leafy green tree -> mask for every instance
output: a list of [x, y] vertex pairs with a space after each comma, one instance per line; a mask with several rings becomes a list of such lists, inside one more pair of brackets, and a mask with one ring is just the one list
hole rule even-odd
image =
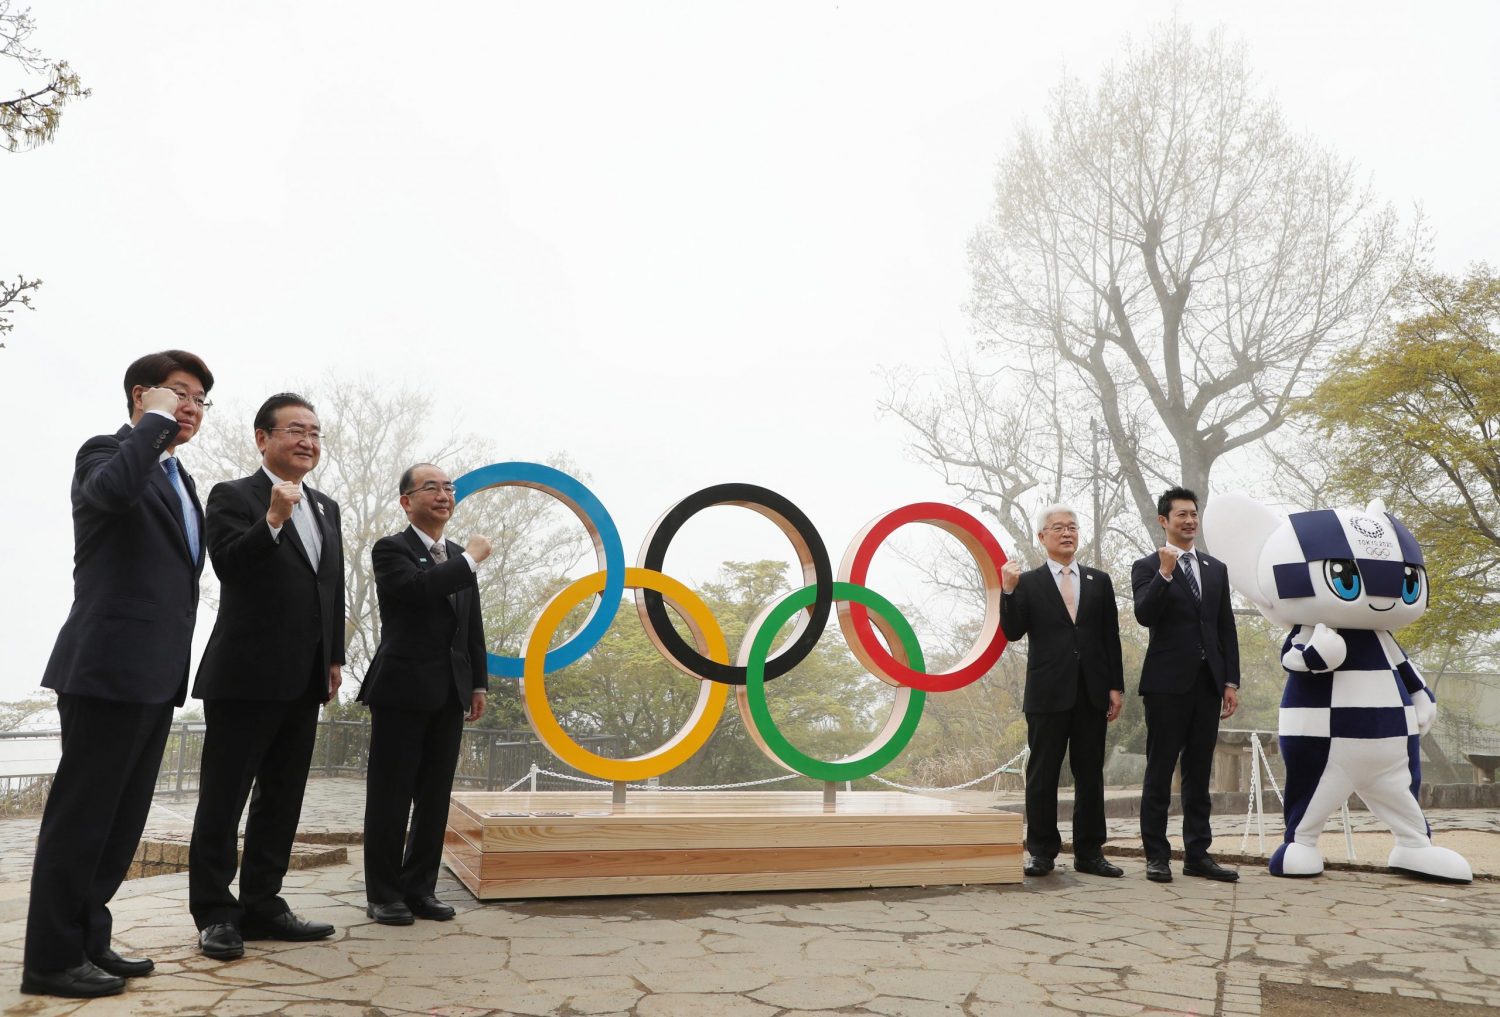
[[1325, 437], [1333, 486], [1345, 500], [1359, 502], [1379, 495], [1406, 522], [1424, 548], [1431, 583], [1430, 606], [1424, 618], [1401, 634], [1408, 649], [1436, 652], [1443, 671], [1475, 636], [1500, 630], [1500, 400], [1500, 278], [1486, 265], [1475, 265], [1464, 278], [1428, 273], [1416, 275], [1405, 295], [1405, 314], [1393, 322], [1384, 340], [1355, 348], [1338, 357], [1303, 409]]

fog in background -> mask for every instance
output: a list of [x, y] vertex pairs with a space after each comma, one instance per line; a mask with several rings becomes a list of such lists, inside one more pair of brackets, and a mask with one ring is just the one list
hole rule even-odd
[[[886, 368], [932, 369], [969, 342], [967, 242], [992, 203], [995, 166], [1022, 120], [1038, 121], [1047, 94], [1066, 70], [1090, 81], [1131, 33], [1142, 37], [1174, 11], [1165, 3], [1059, 4], [1047, 12], [1000, 4], [389, 4], [164, 2], [128, 5], [37, 0], [35, 45], [72, 63], [94, 95], [68, 107], [54, 143], [0, 160], [7, 186], [0, 269], [46, 280], [0, 351], [0, 427], [10, 488], [0, 507], [7, 544], [0, 595], [0, 701], [32, 692], [71, 599], [68, 481], [79, 444], [124, 422], [123, 368], [140, 353], [177, 346], [202, 354], [218, 377], [207, 427], [250, 434], [249, 413], [267, 394], [298, 384], [316, 402], [330, 372], [431, 389], [438, 399], [433, 442], [455, 428], [487, 436], [512, 459], [570, 455], [614, 517], [631, 560], [653, 519], [681, 496], [731, 479], [769, 486], [796, 501], [818, 525], [834, 559], [868, 518], [907, 502], [955, 497], [911, 456], [902, 425], [876, 416]], [[1374, 4], [1194, 3], [1178, 16], [1236, 37], [1291, 122], [1362, 167], [1382, 197], [1427, 216], [1435, 268], [1450, 272], [1495, 254], [1500, 218], [1493, 185], [1500, 124], [1500, 7], [1488, 3]], [[719, 508], [684, 529], [666, 570], [690, 583], [709, 578], [724, 559], [790, 558], [783, 538], [763, 519]], [[23, 84], [7, 65], [0, 86]], [[919, 594], [882, 587], [897, 602]]]

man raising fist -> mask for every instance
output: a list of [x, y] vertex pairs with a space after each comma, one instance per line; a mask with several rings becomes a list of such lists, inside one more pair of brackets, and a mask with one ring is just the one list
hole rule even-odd
[[371, 707], [371, 722], [364, 840], [367, 914], [381, 924], [409, 925], [417, 918], [441, 921], [454, 917], [454, 909], [434, 896], [463, 721], [475, 722], [484, 713], [487, 685], [486, 653], [477, 579], [477, 569], [492, 550], [485, 536], [471, 536], [463, 548], [443, 536], [455, 506], [455, 487], [441, 467], [421, 462], [405, 470], [398, 483], [401, 506], [411, 524], [403, 532], [380, 539], [371, 551], [381, 620], [381, 640], [357, 699]]

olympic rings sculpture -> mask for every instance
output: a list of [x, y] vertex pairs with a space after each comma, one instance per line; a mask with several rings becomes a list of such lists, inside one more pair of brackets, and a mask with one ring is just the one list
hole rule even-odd
[[[931, 502], [911, 504], [876, 517], [853, 538], [835, 577], [825, 545], [808, 517], [786, 498], [763, 487], [740, 483], [715, 485], [688, 496], [669, 508], [648, 531], [635, 567], [627, 567], [618, 531], [600, 500], [576, 478], [540, 463], [510, 462], [481, 467], [455, 479], [455, 501], [497, 487], [525, 487], [545, 493], [567, 506], [585, 527], [594, 546], [598, 570], [571, 583], [552, 598], [532, 623], [520, 658], [489, 654], [488, 669], [496, 677], [520, 678], [526, 715], [541, 742], [561, 761], [601, 779], [624, 783], [662, 775], [697, 753], [713, 733], [732, 689], [743, 723], [760, 750], [785, 769], [824, 781], [853, 780], [878, 771], [899, 755], [918, 728], [926, 693], [958, 690], [978, 679], [997, 663], [1006, 645], [999, 623], [1000, 571], [1007, 558], [996, 539], [975, 517], [953, 506]], [[638, 590], [637, 611], [649, 640], [676, 669], [700, 681], [699, 697], [685, 725], [662, 746], [639, 756], [623, 759], [605, 758], [584, 748], [564, 731], [547, 700], [546, 677], [578, 661], [604, 637], [627, 589]], [[746, 507], [777, 525], [794, 547], [806, 584], [765, 608], [750, 627], [733, 664], [722, 629], [700, 596], [660, 570], [672, 537], [696, 513], [719, 504]], [[875, 552], [897, 528], [917, 523], [935, 526], [958, 539], [975, 559], [985, 592], [985, 614], [973, 646], [950, 671], [928, 674], [917, 637], [897, 607], [864, 585]], [[777, 728], [766, 700], [765, 683], [788, 674], [812, 652], [836, 608], [839, 627], [853, 655], [869, 672], [897, 689], [889, 718], [867, 746], [840, 760], [819, 760], [798, 750]], [[594, 606], [578, 631], [554, 649], [546, 649], [568, 613], [591, 597]], [[693, 636], [691, 645], [674, 627], [666, 610], [670, 604]], [[779, 649], [771, 648], [778, 630], [795, 616], [795, 629]]]

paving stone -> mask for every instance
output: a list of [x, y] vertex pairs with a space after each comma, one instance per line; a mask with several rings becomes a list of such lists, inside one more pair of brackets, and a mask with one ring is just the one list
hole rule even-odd
[[964, 1009], [956, 1003], [899, 997], [879, 996], [864, 1004], [864, 1009], [870, 1012], [895, 1017], [965, 1017]]
[[1095, 983], [1115, 983], [1120, 975], [1114, 970], [1092, 967], [1053, 965], [1029, 965], [1026, 970], [1027, 977], [1037, 984], [1045, 986], [1072, 985]]
[[779, 1008], [732, 995], [692, 993], [667, 993], [644, 997], [636, 1007], [637, 1017], [705, 1017], [710, 1014], [716, 1017], [770, 1017], [778, 1012]]
[[1042, 1002], [1048, 998], [1048, 991], [1020, 975], [1006, 973], [984, 975], [974, 988], [974, 995], [978, 1000], [990, 1002]]
[[821, 1008], [832, 1008], [857, 1006], [875, 997], [878, 993], [869, 986], [853, 978], [809, 976], [779, 979], [761, 988], [748, 992], [751, 998], [779, 1007], [811, 1006]]
[[700, 966], [695, 969], [668, 972], [660, 971], [649, 971], [638, 974], [635, 979], [652, 993], [676, 993], [689, 992], [712, 993], [751, 993], [764, 987], [776, 979], [774, 974], [764, 970], [746, 970], [742, 968], [715, 970], [705, 970]]
[[881, 994], [899, 997], [907, 997], [934, 1001], [960, 1003], [972, 992], [980, 977], [977, 973], [966, 973], [951, 971], [936, 972], [913, 969], [872, 970], [866, 977], [867, 983]]
[[1053, 1005], [1080, 1013], [1105, 1017], [1127, 1017], [1146, 1011], [1146, 1006], [1140, 1003], [1097, 996], [1082, 995], [1073, 993], [1059, 993], [1051, 995], [1051, 1001]]

